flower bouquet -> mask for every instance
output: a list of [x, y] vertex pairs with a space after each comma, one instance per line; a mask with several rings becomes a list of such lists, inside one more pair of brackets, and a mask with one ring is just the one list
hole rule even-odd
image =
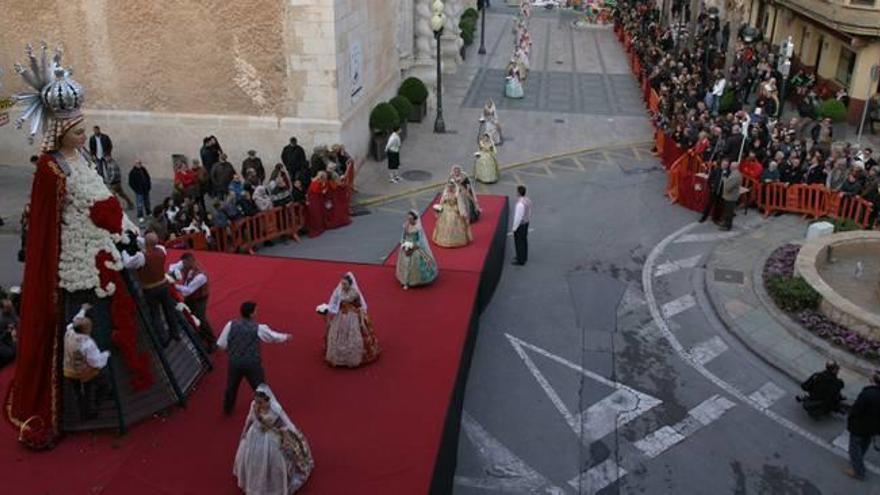
[[327, 304], [323, 303], [321, 304], [320, 304], [316, 307], [316, 311], [318, 314], [325, 315], [329, 312], [329, 307]]
[[415, 248], [415, 246], [413, 242], [409, 241], [406, 241], [401, 243], [401, 249], [408, 255], [412, 254], [412, 253]]

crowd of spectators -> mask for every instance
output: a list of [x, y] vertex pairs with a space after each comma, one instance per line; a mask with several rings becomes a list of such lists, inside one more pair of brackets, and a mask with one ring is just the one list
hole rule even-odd
[[90, 141], [90, 153], [107, 185], [125, 204], [128, 210], [136, 209], [138, 221], [146, 230], [155, 232], [162, 242], [183, 235], [204, 232], [210, 243], [211, 227], [226, 227], [235, 221], [277, 207], [293, 203], [305, 205], [310, 187], [316, 190], [326, 188], [326, 184], [340, 185], [353, 161], [342, 145], [316, 147], [309, 158], [293, 136], [281, 152], [281, 160], [268, 170], [255, 150], [249, 150], [239, 168], [233, 165], [215, 136], [204, 137], [198, 158], [188, 159], [180, 155], [174, 155], [173, 193], [153, 206], [151, 202], [152, 179], [148, 170], [139, 159], [135, 161], [128, 174], [128, 186], [134, 194], [135, 200], [131, 200], [123, 188], [120, 168], [112, 154], [112, 139], [96, 127]]
[[[655, 3], [642, 0], [627, 0], [620, 3], [615, 13], [617, 23], [630, 37], [650, 86], [658, 95], [657, 113], [653, 116], [655, 125], [682, 149], [691, 150], [711, 164], [727, 161], [738, 164], [743, 175], [759, 182], [822, 184], [832, 191], [845, 195], [859, 195], [874, 204], [869, 224], [873, 226], [880, 208], [880, 183], [872, 150], [834, 141], [834, 123], [828, 118], [821, 119], [800, 104], [815, 96], [807, 84], [797, 84], [793, 97], [798, 99], [799, 116], [783, 119], [784, 101], [779, 89], [785, 77], [779, 72], [780, 50], [764, 41], [745, 42], [741, 33], [731, 33], [728, 24], [722, 29], [719, 19], [704, 12], [699, 15], [695, 32], [691, 34], [673, 22], [663, 28]], [[725, 63], [727, 45], [734, 42], [732, 63]], [[798, 72], [792, 79], [811, 80], [804, 72]], [[848, 97], [840, 90], [835, 97], [846, 104]]]

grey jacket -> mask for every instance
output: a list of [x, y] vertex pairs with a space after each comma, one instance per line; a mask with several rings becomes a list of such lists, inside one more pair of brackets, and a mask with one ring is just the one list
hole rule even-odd
[[723, 179], [723, 184], [722, 197], [724, 201], [738, 201], [740, 194], [740, 187], [742, 186], [743, 180], [742, 174], [737, 170], [731, 172], [729, 176]]

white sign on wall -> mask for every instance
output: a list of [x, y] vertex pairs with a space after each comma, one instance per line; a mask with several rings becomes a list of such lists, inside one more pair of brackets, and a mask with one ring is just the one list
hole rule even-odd
[[363, 55], [362, 46], [359, 41], [351, 44], [349, 51], [350, 59], [349, 67], [350, 77], [350, 89], [351, 99], [353, 103], [359, 99], [363, 88]]

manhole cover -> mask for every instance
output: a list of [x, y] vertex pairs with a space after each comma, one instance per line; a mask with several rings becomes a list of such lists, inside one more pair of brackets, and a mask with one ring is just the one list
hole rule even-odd
[[563, 124], [566, 122], [565, 119], [554, 119], [554, 123]]
[[412, 181], [421, 182], [429, 180], [432, 178], [432, 174], [429, 172], [421, 170], [408, 170], [401, 174], [404, 179], [408, 181]]
[[743, 284], [744, 280], [744, 273], [740, 271], [724, 269], [715, 269], [714, 273], [715, 275], [715, 281], [720, 282], [732, 283], [737, 284]]

